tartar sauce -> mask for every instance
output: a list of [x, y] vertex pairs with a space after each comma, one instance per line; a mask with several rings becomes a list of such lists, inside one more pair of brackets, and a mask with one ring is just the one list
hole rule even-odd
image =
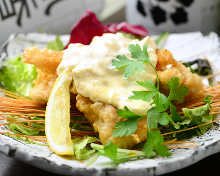
[[132, 91], [147, 90], [136, 83], [137, 80], [141, 81], [150, 80], [156, 81], [156, 75], [153, 70], [150, 66], [146, 65], [143, 71], [136, 73], [132, 76], [127, 79], [123, 78], [123, 71], [118, 70], [112, 66], [112, 60], [116, 58], [117, 55], [127, 55], [130, 59], [130, 54], [128, 48], [129, 44], [138, 44], [142, 46], [147, 43], [148, 49], [149, 58], [153, 66], [155, 67], [157, 62], [156, 46], [153, 40], [149, 36], [140, 41], [138, 40], [133, 40], [124, 36], [124, 35], [119, 33], [115, 34], [107, 33], [102, 36], [98, 36], [93, 39], [90, 45], [76, 44], [70, 44], [68, 48], [64, 52], [63, 58], [57, 70], [58, 74], [62, 72], [67, 69], [71, 71], [73, 78], [73, 83], [75, 88], [79, 94], [83, 96], [88, 97], [95, 102], [101, 102], [112, 105], [119, 109], [123, 109], [126, 105], [131, 111], [140, 115], [144, 115], [150, 107], [150, 103], [139, 100], [131, 100], [127, 98], [132, 95]]

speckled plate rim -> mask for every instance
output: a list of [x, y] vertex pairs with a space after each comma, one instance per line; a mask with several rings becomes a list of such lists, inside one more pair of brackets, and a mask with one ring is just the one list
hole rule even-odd
[[[129, 163], [126, 167], [111, 168], [79, 167], [72, 167], [68, 165], [64, 164], [59, 164], [47, 158], [47, 157], [35, 155], [34, 153], [28, 153], [26, 149], [30, 147], [30, 146], [22, 142], [0, 134], [0, 152], [1, 152], [10, 157], [17, 159], [26, 163], [47, 171], [54, 173], [65, 175], [90, 175], [88, 176], [97, 175], [114, 175], [118, 176], [125, 175], [130, 176], [137, 175], [135, 176], [150, 175], [159, 175], [167, 173], [181, 169], [191, 165], [207, 157], [216, 153], [220, 152], [220, 128], [218, 124], [206, 134], [200, 137], [204, 138], [199, 146], [198, 148], [194, 149], [181, 149], [177, 151], [181, 151], [186, 152], [186, 156], [185, 154], [180, 157], [173, 156], [169, 158], [164, 158], [154, 159], [158, 161], [155, 164], [153, 159], [148, 159], [142, 160], [141, 159], [142, 163], [153, 162], [151, 166], [141, 167], [129, 167], [129, 164], [132, 164], [134, 162], [127, 162]], [[16, 38], [17, 35], [12, 35], [6, 43], [2, 47], [0, 51], [0, 61], [6, 57], [7, 47], [8, 43]], [[204, 139], [208, 142], [204, 144]]]
[[[136, 175], [140, 176], [149, 175], [149, 176], [160, 175], [172, 172], [177, 170], [182, 169], [195, 163], [203, 159], [216, 153], [220, 152], [220, 140], [218, 140], [205, 147], [201, 149], [195, 150], [191, 155], [191, 157], [187, 157], [161, 164], [160, 168], [156, 167], [150, 167], [134, 169], [126, 168], [105, 168], [101, 169], [91, 168], [80, 168], [72, 167], [65, 165], [59, 165], [47, 159], [42, 157], [34, 156], [30, 155], [19, 148], [11, 146], [10, 143], [0, 144], [0, 152], [12, 158], [19, 160], [36, 167], [52, 173], [66, 175], [74, 175], [81, 176], [79, 175], [98, 176], [114, 176], [120, 176], [124, 175], [131, 176]], [[7, 136], [8, 140], [13, 140], [8, 137]], [[201, 152], [205, 154], [202, 155], [200, 154]], [[2, 138], [0, 135], [0, 142]]]

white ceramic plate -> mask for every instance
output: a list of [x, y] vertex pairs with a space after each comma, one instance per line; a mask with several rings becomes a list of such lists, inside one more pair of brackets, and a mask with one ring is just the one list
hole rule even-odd
[[[109, 160], [107, 158], [101, 157], [92, 165], [88, 167], [83, 163], [73, 160], [68, 160], [60, 157], [50, 152], [50, 151], [46, 146], [42, 146], [31, 144], [26, 144], [24, 143], [0, 134], [0, 151], [11, 157], [21, 160], [27, 163], [50, 172], [57, 173], [64, 175], [83, 175], [87, 176], [107, 175], [118, 176], [127, 175], [125, 176], [159, 175], [177, 170], [193, 164], [204, 158], [220, 151], [220, 126], [217, 124], [205, 134], [199, 137], [197, 137], [190, 139], [200, 146], [196, 148], [179, 149], [171, 150], [172, 156], [168, 158], [163, 158], [147, 159], [129, 162], [120, 165], [116, 168], [109, 168], [102, 163]], [[174, 34], [169, 37], [165, 47], [171, 50], [175, 57], [175, 58], [183, 60], [188, 60], [200, 57], [205, 57], [209, 59], [214, 70], [216, 73], [220, 67], [220, 59], [218, 59], [220, 55], [218, 36], [213, 33], [206, 37], [203, 37], [201, 33], [190, 33], [188, 34]], [[7, 58], [12, 58], [20, 54], [24, 48], [35, 45], [42, 48], [50, 41], [55, 39], [55, 36], [46, 34], [20, 34], [18, 35], [12, 35], [2, 48], [0, 57], [1, 61]], [[68, 40], [68, 36], [62, 36], [62, 39], [66, 44]], [[5, 128], [1, 126], [0, 130], [5, 130]], [[218, 76], [216, 79], [219, 80]]]

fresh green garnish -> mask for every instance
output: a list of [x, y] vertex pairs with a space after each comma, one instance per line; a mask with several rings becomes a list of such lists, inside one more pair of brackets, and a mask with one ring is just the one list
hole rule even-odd
[[138, 120], [142, 117], [138, 115], [137, 115], [129, 110], [126, 106], [124, 110], [118, 110], [117, 113], [120, 117], [127, 119], [128, 120], [118, 122], [115, 126], [115, 130], [113, 132], [113, 137], [118, 137], [127, 136], [133, 133], [137, 130]]
[[144, 152], [135, 150], [121, 149], [119, 148], [111, 142], [106, 145], [105, 146], [97, 144], [92, 143], [91, 146], [94, 149], [100, 152], [99, 153], [99, 154], [107, 157], [111, 159], [116, 165], [122, 163], [129, 161], [131, 161], [144, 158], [145, 156]]
[[[31, 136], [45, 135], [44, 131], [45, 127], [43, 123], [32, 122], [31, 124], [28, 124], [28, 120], [21, 118], [15, 118], [17, 119], [12, 119], [8, 120], [8, 129], [9, 129], [14, 132], [18, 134], [21, 134]], [[36, 113], [36, 117], [30, 117], [30, 120], [43, 120], [45, 119], [41, 117], [37, 117], [37, 115]], [[15, 123], [18, 121], [23, 121], [23, 123]], [[14, 117], [12, 116], [7, 116], [10, 117]], [[24, 121], [26, 120], [27, 122]], [[30, 127], [32, 128], [27, 128]]]
[[116, 33], [120, 33], [124, 36], [131, 39], [136, 40], [134, 39], [138, 40], [141, 40], [141, 37], [138, 37], [129, 33], [122, 32], [118, 32]]
[[190, 138], [194, 136], [198, 136], [203, 134], [209, 130], [212, 126], [214, 124], [210, 123], [214, 120], [215, 116], [211, 114], [210, 113], [210, 104], [208, 103], [204, 105], [193, 109], [183, 108], [184, 118], [184, 120], [180, 122], [178, 122], [181, 127], [181, 129], [188, 128], [195, 126], [197, 126], [205, 123], [209, 123], [210, 124], [191, 130], [183, 133], [177, 134], [175, 136], [176, 138], [181, 140], [183, 139]]
[[116, 162], [117, 162], [118, 159], [117, 152], [118, 149], [116, 145], [115, 145], [111, 142], [110, 142], [104, 146], [103, 150], [101, 150], [99, 151], [101, 155], [105, 156]]
[[[137, 83], [143, 87], [148, 89], [148, 91], [135, 91], [133, 92], [133, 96], [130, 96], [129, 99], [142, 100], [142, 101], [151, 102], [151, 103], [153, 107], [148, 111], [147, 115], [149, 123], [151, 124], [151, 121], [160, 122], [159, 116], [160, 118], [164, 117], [162, 121], [164, 122], [159, 125], [167, 125], [166, 121], [170, 121], [175, 127], [176, 128], [178, 128], [178, 125], [173, 121], [177, 121], [180, 120], [180, 116], [177, 112], [176, 108], [172, 101], [176, 101], [181, 102], [184, 100], [184, 96], [186, 96], [188, 92], [188, 88], [179, 85], [179, 79], [177, 78], [172, 78], [172, 79], [168, 81], [168, 85], [170, 92], [168, 97], [161, 93], [160, 93], [158, 88], [154, 85], [153, 81], [147, 80], [149, 81], [142, 82], [138, 81]], [[170, 115], [167, 114], [168, 109], [170, 111]], [[155, 127], [156, 125], [152, 126]]]
[[167, 32], [163, 32], [155, 41], [156, 45], [157, 43], [158, 48], [162, 49], [163, 47], [164, 49], [164, 46], [169, 35], [169, 33]]
[[168, 150], [167, 146], [164, 145], [164, 140], [162, 136], [160, 135], [160, 131], [158, 130], [148, 130], [147, 139], [147, 141], [144, 146], [143, 151], [145, 154], [147, 158], [151, 158], [156, 156], [157, 155], [164, 157], [167, 157], [171, 155], [171, 154]]
[[52, 41], [48, 43], [47, 48], [48, 49], [54, 50], [57, 51], [62, 51], [64, 48], [65, 47], [63, 43], [60, 38], [60, 36], [57, 36], [55, 41]]
[[22, 134], [30, 136], [35, 136], [40, 134], [41, 132], [41, 131], [33, 129], [27, 128], [29, 127], [22, 126], [18, 124], [13, 123], [9, 123], [11, 124], [8, 124], [8, 129], [10, 129], [10, 130], [15, 132], [15, 131]]
[[119, 55], [115, 57], [117, 58], [112, 60], [112, 65], [116, 68], [120, 70], [121, 69], [125, 70], [124, 71], [123, 75], [125, 78], [129, 78], [130, 76], [134, 75], [135, 72], [141, 72], [144, 68], [144, 64], [146, 63], [150, 63], [148, 54], [147, 49], [147, 45], [144, 45], [143, 49], [137, 44], [133, 44], [129, 45], [129, 50], [131, 54], [132, 59], [130, 59], [126, 56], [124, 55]]
[[152, 108], [148, 111], [147, 115], [148, 119], [148, 128], [153, 129], [159, 128], [158, 127], [158, 123], [163, 126], [164, 126], [168, 125], [169, 121], [169, 117], [170, 118], [167, 112], [162, 112], [162, 113], [157, 110], [155, 106], [154, 108]]
[[[145, 64], [151, 66], [155, 72], [157, 76], [157, 87], [152, 80], [142, 81], [137, 81], [137, 85], [138, 84], [146, 89], [146, 91], [133, 91], [133, 95], [129, 97], [129, 99], [146, 101], [150, 103], [151, 107], [145, 116], [147, 119], [148, 130], [147, 135], [147, 142], [145, 143], [143, 151], [146, 155], [146, 157], [152, 157], [156, 155], [165, 156], [169, 156], [170, 154], [167, 147], [164, 144], [164, 139], [160, 134], [160, 130], [158, 129], [158, 125], [163, 126], [167, 126], [170, 122], [177, 130], [180, 126], [175, 122], [181, 120], [181, 118], [177, 111], [175, 106], [173, 103], [174, 101], [183, 102], [184, 98], [188, 92], [188, 88], [179, 84], [179, 78], [173, 78], [168, 81], [168, 87], [170, 92], [168, 97], [159, 91], [159, 80], [157, 72], [153, 65], [150, 62], [147, 50], [147, 45], [143, 45], [143, 50], [139, 45], [135, 45], [129, 45], [129, 49], [131, 57], [131, 59], [124, 55], [115, 57], [118, 59], [112, 60], [112, 65], [118, 69], [124, 71], [123, 76], [127, 78], [132, 75], [143, 70]], [[126, 106], [124, 110], [118, 110], [118, 115], [123, 118], [126, 118], [127, 120], [116, 123], [115, 129], [113, 132], [113, 137], [120, 137], [127, 136], [137, 131], [138, 120], [143, 117], [134, 114]]]
[[211, 111], [210, 110], [210, 106], [208, 103], [204, 105], [193, 109], [185, 108], [182, 109], [182, 110], [184, 114], [185, 120], [189, 119], [191, 124], [192, 123], [196, 125], [203, 124], [201, 123], [211, 122], [213, 119], [213, 115], [208, 113]]
[[83, 138], [74, 138], [73, 141], [73, 146], [74, 154], [76, 158], [76, 159], [80, 160], [84, 160], [89, 159], [94, 153], [95, 155], [96, 150], [93, 149], [88, 145], [94, 142], [98, 141], [98, 139], [94, 137], [87, 136]]
[[[10, 59], [5, 61], [1, 69], [0, 70], [0, 87], [19, 94], [25, 96], [29, 96], [29, 92], [32, 87], [33, 87], [33, 80], [35, 80], [37, 76], [37, 71], [35, 66], [30, 64], [26, 64], [22, 62], [22, 60], [20, 56], [17, 57], [12, 59]], [[55, 41], [49, 42], [47, 48], [53, 50], [59, 51], [63, 50], [64, 46], [59, 36], [57, 36]]]
[[36, 68], [32, 65], [23, 63], [21, 57], [17, 57], [9, 60], [6, 60], [3, 66], [0, 70], [0, 87], [16, 93], [20, 94], [24, 96], [28, 96], [29, 94], [30, 89], [33, 87], [32, 81], [36, 79], [37, 75], [37, 73]]
[[170, 78], [172, 79], [168, 81], [168, 86], [170, 90], [170, 92], [168, 98], [169, 101], [177, 101], [181, 103], [184, 101], [184, 97], [186, 96], [188, 92], [188, 88], [184, 86], [180, 86], [179, 83], [179, 79], [175, 77], [174, 78]]

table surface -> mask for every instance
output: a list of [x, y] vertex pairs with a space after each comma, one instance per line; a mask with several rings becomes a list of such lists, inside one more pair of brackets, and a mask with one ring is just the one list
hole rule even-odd
[[[1, 153], [0, 154], [0, 176], [58, 176], [58, 175], [50, 173], [47, 172], [29, 165], [19, 161], [13, 159], [8, 157]], [[165, 176], [189, 176], [193, 174], [191, 173], [196, 173], [196, 176], [206, 175], [211, 174], [215, 174], [219, 172], [220, 154], [220, 153], [209, 157], [191, 166], [184, 169], [182, 169], [172, 173], [164, 175]]]

